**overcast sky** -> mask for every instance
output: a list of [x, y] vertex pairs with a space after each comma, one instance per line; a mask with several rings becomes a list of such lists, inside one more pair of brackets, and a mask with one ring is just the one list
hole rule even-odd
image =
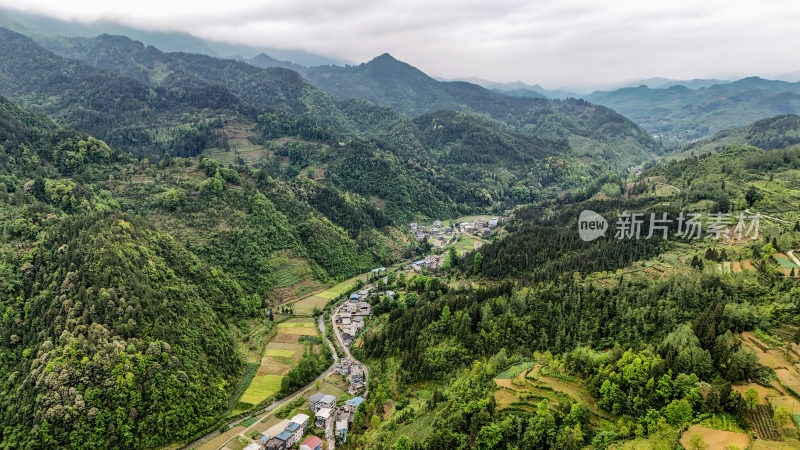
[[355, 62], [363, 62], [386, 51], [432, 75], [448, 78], [478, 77], [494, 81], [522, 81], [551, 88], [594, 86], [650, 77], [689, 78], [728, 78], [755, 75], [770, 77], [800, 71], [800, 3], [796, 0], [674, 0], [657, 2], [646, 0], [496, 0], [492, 1], [370, 0], [229, 0], [216, 2], [145, 0], [123, 2], [104, 0], [0, 0], [5, 7], [79, 21], [111, 20], [140, 28], [185, 31], [202, 38], [278, 48], [298, 48]]

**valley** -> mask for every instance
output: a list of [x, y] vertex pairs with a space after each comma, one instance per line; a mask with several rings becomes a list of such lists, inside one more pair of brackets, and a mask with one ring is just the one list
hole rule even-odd
[[[691, 80], [680, 86], [628, 87], [561, 99], [546, 98], [556, 93], [523, 83], [444, 81], [385, 52], [360, 64], [329, 65], [338, 59], [290, 49], [275, 54], [157, 31], [132, 35], [92, 34], [74, 23], [75, 34], [49, 33], [28, 17], [11, 14], [28, 24], [0, 22], [0, 293], [0, 448], [268, 450], [307, 449], [479, 449], [800, 448], [800, 124], [797, 83], [752, 77], [729, 81]], [[328, 64], [312, 66], [279, 54]]]

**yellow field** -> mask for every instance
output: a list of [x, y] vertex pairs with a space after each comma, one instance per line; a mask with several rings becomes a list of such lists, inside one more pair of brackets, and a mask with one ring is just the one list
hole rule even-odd
[[265, 349], [265, 356], [278, 357], [283, 357], [290, 358], [294, 356], [298, 352], [291, 350], [269, 349]]
[[283, 376], [277, 375], [262, 375], [260, 376], [255, 376], [247, 390], [245, 391], [240, 400], [242, 402], [257, 405], [279, 391], [280, 389]]
[[279, 328], [292, 328], [296, 327], [307, 328], [315, 328], [317, 325], [313, 322], [295, 322], [292, 320], [280, 323], [276, 326]]
[[331, 299], [336, 297], [326, 298], [322, 297], [318, 294], [316, 295], [310, 296], [300, 300], [294, 303], [294, 313], [300, 315], [309, 315], [313, 314], [315, 308], [322, 309]]

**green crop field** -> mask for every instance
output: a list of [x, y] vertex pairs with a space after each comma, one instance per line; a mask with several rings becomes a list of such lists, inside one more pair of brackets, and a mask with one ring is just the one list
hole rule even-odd
[[291, 350], [270, 349], [266, 349], [264, 353], [265, 356], [278, 357], [290, 358], [294, 356], [298, 352]]
[[241, 402], [257, 405], [272, 395], [278, 392], [280, 389], [283, 376], [277, 375], [263, 375], [254, 377], [250, 385], [241, 398]]

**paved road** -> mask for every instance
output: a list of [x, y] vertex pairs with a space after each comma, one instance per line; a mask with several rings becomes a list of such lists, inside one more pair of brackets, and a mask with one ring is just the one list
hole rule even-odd
[[800, 261], [794, 254], [794, 250], [790, 250], [786, 252], [787, 256], [789, 256], [800, 269]]
[[[236, 426], [249, 417], [256, 415], [261, 415], [256, 422], [238, 434], [238, 436], [245, 436], [252, 432], [261, 420], [268, 416], [270, 412], [280, 407], [289, 402], [293, 401], [299, 396], [301, 396], [310, 389], [315, 389], [317, 380], [321, 381], [332, 373], [339, 358], [335, 348], [332, 343], [327, 337], [324, 316], [320, 315], [318, 322], [318, 326], [325, 341], [331, 349], [334, 361], [328, 369], [311, 382], [293, 394], [276, 401], [263, 408], [254, 414], [249, 415], [231, 422], [227, 426], [228, 429]], [[204, 443], [220, 435], [220, 431], [217, 430], [183, 447], [183, 449], [190, 449], [198, 447]], [[224, 444], [217, 448], [221, 448], [225, 446]], [[333, 449], [334, 447], [328, 447]]]

